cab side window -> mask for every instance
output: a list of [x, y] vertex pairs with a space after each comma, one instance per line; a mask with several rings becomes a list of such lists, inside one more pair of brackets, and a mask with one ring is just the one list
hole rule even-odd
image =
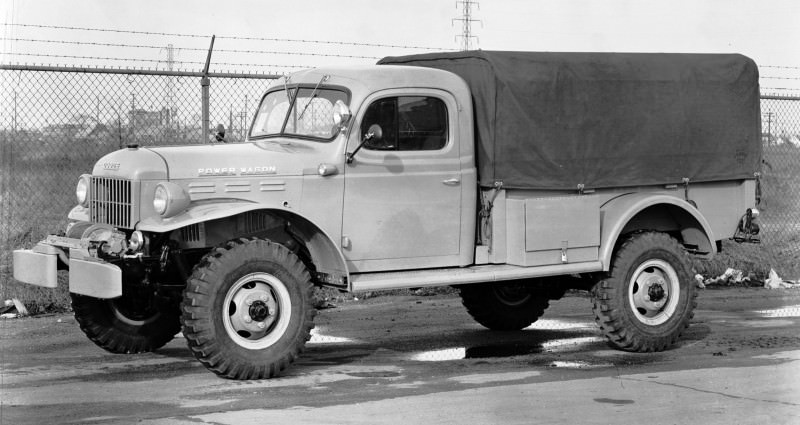
[[361, 130], [362, 135], [366, 133], [370, 125], [377, 124], [381, 126], [383, 133], [383, 139], [379, 142], [367, 144], [364, 149], [402, 151], [439, 150], [447, 144], [448, 135], [447, 110], [446, 106], [442, 100], [434, 97], [418, 96], [401, 96], [380, 99], [372, 103], [367, 110], [362, 121]]

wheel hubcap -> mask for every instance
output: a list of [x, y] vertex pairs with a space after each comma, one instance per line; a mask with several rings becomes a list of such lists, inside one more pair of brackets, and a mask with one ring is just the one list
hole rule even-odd
[[249, 349], [260, 349], [268, 347], [277, 342], [286, 330], [290, 319], [291, 305], [290, 296], [285, 285], [273, 275], [265, 273], [252, 273], [241, 278], [231, 286], [224, 301], [223, 322], [228, 335], [236, 344]]
[[260, 300], [253, 303], [250, 307], [248, 312], [252, 320], [259, 322], [263, 321], [270, 316], [270, 311], [268, 305]]
[[668, 262], [661, 260], [648, 260], [639, 266], [633, 274], [628, 286], [628, 297], [633, 313], [639, 321], [648, 325], [661, 325], [670, 319], [676, 311], [680, 292], [679, 279], [675, 270]]

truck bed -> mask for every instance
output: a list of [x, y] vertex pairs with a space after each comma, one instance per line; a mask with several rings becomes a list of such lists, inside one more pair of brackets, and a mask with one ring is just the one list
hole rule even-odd
[[758, 70], [753, 60], [737, 54], [671, 54], [518, 52], [468, 51], [383, 58], [379, 63], [428, 67], [450, 71], [462, 77], [471, 89], [475, 114], [477, 159], [481, 186], [492, 187], [499, 184], [512, 189], [588, 189], [678, 183], [752, 179], [761, 162]]

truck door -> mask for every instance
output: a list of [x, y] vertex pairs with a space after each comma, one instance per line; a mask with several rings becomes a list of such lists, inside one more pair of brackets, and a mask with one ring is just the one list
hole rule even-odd
[[353, 162], [345, 167], [345, 186], [342, 248], [352, 272], [449, 266], [457, 264], [460, 249], [462, 180], [458, 148], [455, 138], [458, 117], [455, 100], [448, 93], [435, 90], [398, 90], [382, 92], [367, 99], [357, 118], [348, 145], [348, 152], [352, 152], [372, 124], [381, 125], [383, 136], [379, 142], [366, 144], [355, 156]]

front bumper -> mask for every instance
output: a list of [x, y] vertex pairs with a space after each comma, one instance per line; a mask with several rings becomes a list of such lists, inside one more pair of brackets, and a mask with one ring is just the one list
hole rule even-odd
[[91, 256], [80, 240], [52, 236], [39, 243], [31, 250], [13, 250], [13, 276], [17, 281], [48, 288], [56, 288], [58, 284], [57, 275], [59, 257], [66, 263], [69, 269], [69, 292], [104, 299], [116, 298], [122, 296], [122, 271], [118, 266]]

